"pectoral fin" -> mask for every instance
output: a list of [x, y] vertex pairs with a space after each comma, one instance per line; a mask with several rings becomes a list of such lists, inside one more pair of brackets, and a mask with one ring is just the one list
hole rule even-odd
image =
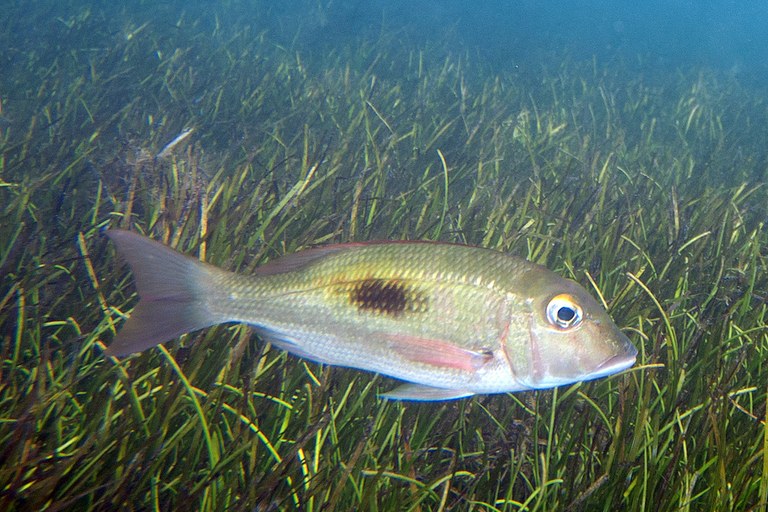
[[402, 385], [387, 393], [380, 394], [379, 397], [389, 400], [435, 401], [457, 399], [471, 396], [475, 393], [464, 390], [459, 390], [438, 388], [419, 384], [408, 383]]
[[392, 350], [396, 353], [410, 361], [433, 366], [463, 370], [469, 372], [474, 372], [491, 362], [494, 356], [490, 351], [473, 350], [460, 347], [443, 340], [396, 334], [388, 334], [386, 338]]

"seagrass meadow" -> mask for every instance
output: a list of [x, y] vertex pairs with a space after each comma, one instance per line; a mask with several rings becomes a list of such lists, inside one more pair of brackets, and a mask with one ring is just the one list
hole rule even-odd
[[[725, 72], [695, 66], [654, 74], [643, 62], [562, 57], [513, 69], [497, 69], [468, 50], [446, 44], [454, 35], [450, 30], [432, 42], [411, 38], [394, 28], [363, 34], [342, 45], [304, 45], [300, 28], [292, 37], [246, 22], [235, 1], [212, 13], [158, 7], [151, 15], [102, 11], [70, 0], [26, 13], [23, 1], [8, 8], [0, 32], [0, 495], [1, 510], [403, 511], [702, 510], [764, 510], [768, 501], [768, 328], [765, 224], [768, 219], [768, 107], [765, 90]], [[271, 348], [243, 325], [222, 325], [119, 361], [101, 353], [137, 301], [130, 274], [101, 232], [108, 226], [136, 230], [216, 265], [246, 273], [281, 255], [319, 244], [380, 239], [424, 239], [468, 243], [523, 256], [581, 283], [597, 297], [640, 351], [637, 365], [617, 376], [555, 389], [431, 403], [390, 402], [376, 398], [395, 382], [373, 374], [311, 363]], [[321, 10], [307, 16], [322, 24]], [[269, 9], [253, 6], [266, 20]]]

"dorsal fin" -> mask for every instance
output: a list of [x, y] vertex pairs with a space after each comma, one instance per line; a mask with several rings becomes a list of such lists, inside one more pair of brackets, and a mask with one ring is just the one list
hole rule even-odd
[[353, 242], [313, 247], [299, 251], [295, 253], [282, 256], [259, 267], [255, 271], [255, 275], [271, 275], [280, 274], [302, 269], [326, 257], [343, 252], [374, 245], [401, 244], [424, 244], [447, 245], [464, 245], [454, 243], [420, 240], [373, 240], [362, 242]]
[[265, 276], [286, 273], [302, 269], [310, 265], [331, 255], [346, 251], [360, 244], [355, 244], [349, 243], [315, 247], [307, 249], [291, 254], [282, 256], [263, 265], [255, 269], [255, 274]]

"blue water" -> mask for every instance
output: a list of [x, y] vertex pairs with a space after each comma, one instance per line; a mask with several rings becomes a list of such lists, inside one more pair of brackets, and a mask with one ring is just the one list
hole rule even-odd
[[602, 0], [580, 1], [495, 0], [471, 2], [459, 0], [433, 0], [397, 1], [312, 2], [302, 9], [299, 2], [286, 2], [271, 12], [286, 36], [294, 38], [297, 28], [301, 28], [300, 44], [311, 47], [339, 44], [345, 39], [398, 30], [404, 41], [419, 44], [445, 44], [447, 50], [466, 49], [500, 69], [556, 64], [559, 58], [597, 58], [606, 61], [613, 59], [641, 63], [650, 71], [668, 72], [680, 67], [707, 67], [731, 73], [743, 79], [765, 84], [768, 77], [768, 2], [728, 0], [712, 1], [684, 0], [618, 1]]
[[[299, 0], [277, 2], [237, 0], [213, 1], [124, 2], [48, 1], [27, 2], [16, 0], [7, 3], [0, 21], [0, 42], [4, 49], [0, 58], [0, 73], [6, 77], [14, 71], [11, 66], [24, 64], [23, 52], [36, 47], [45, 50], [81, 51], [109, 45], [113, 35], [150, 22], [147, 32], [172, 44], [180, 29], [199, 30], [202, 36], [214, 27], [234, 33], [248, 26], [254, 33], [269, 32], [270, 40], [300, 52], [343, 48], [385, 34], [395, 34], [405, 49], [432, 45], [449, 53], [465, 51], [499, 71], [520, 70], [530, 74], [543, 66], [557, 66], [561, 59], [597, 58], [601, 64], [619, 60], [643, 73], [669, 73], [679, 68], [701, 67], [727, 73], [747, 83], [768, 84], [768, 2], [729, 0], [576, 1], [494, 0], [472, 2], [461, 0], [371, 1]], [[79, 26], [88, 26], [89, 37], [84, 40], [73, 36]], [[13, 95], [6, 87], [0, 94]]]
[[638, 55], [648, 56], [659, 65], [703, 65], [736, 70], [748, 76], [764, 78], [768, 69], [768, 2], [739, 0], [681, 0], [621, 1], [599, 0], [582, 1], [492, 0], [472, 2], [460, 0], [434, 0], [398, 1], [376, 0], [255, 2], [246, 0], [213, 1], [176, 1], [165, 2], [18, 2], [25, 15], [20, 20], [8, 15], [2, 24], [5, 35], [14, 40], [12, 31], [17, 27], [35, 31], [35, 36], [41, 40], [56, 33], [47, 21], [76, 16], [80, 7], [96, 12], [101, 10], [114, 21], [133, 17], [174, 21], [185, 12], [190, 19], [201, 13], [217, 16], [225, 24], [250, 24], [257, 28], [265, 28], [289, 41], [309, 46], [343, 44], [345, 39], [399, 29], [405, 40], [424, 42], [444, 42], [447, 35], [456, 44], [498, 61], [500, 65], [512, 65], [559, 52], [578, 57], [589, 56], [633, 58]]

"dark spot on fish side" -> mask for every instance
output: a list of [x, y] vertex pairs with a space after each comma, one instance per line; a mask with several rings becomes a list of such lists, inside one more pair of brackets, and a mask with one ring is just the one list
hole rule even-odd
[[360, 281], [353, 286], [350, 292], [350, 301], [361, 310], [396, 316], [400, 315], [407, 311], [422, 312], [426, 311], [426, 301], [421, 295], [402, 282], [397, 280], [377, 279], [373, 278]]

